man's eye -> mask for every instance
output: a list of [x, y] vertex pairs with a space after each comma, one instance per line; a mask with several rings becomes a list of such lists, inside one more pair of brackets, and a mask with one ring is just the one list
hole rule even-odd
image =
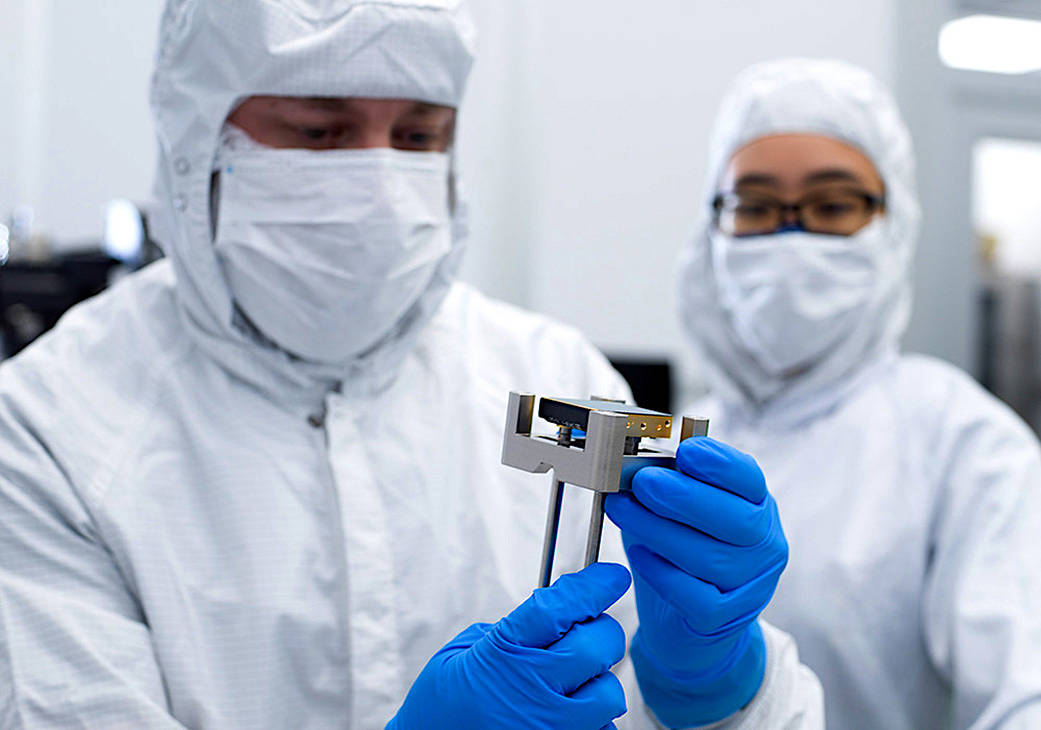
[[408, 148], [419, 149], [430, 149], [438, 145], [440, 140], [439, 135], [428, 131], [417, 130], [398, 132], [395, 136], [398, 144]]
[[310, 140], [319, 141], [326, 139], [330, 135], [330, 131], [328, 129], [318, 128], [301, 128], [299, 131], [301, 135]]

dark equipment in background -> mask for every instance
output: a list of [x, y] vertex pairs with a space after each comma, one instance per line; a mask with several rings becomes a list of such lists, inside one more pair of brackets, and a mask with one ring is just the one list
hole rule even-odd
[[88, 252], [71, 254], [42, 262], [10, 262], [0, 268], [0, 333], [4, 347], [1, 356], [13, 356], [57, 323], [61, 316], [74, 305], [103, 291], [108, 285], [111, 272], [122, 263], [103, 253]]
[[149, 235], [145, 217], [139, 206], [127, 200], [114, 200], [106, 208], [103, 240], [79, 249], [55, 254], [32, 233], [32, 211], [24, 209], [12, 217], [11, 236], [0, 249], [0, 320], [0, 360], [15, 355], [56, 324], [68, 309], [106, 289], [116, 276], [142, 267], [161, 257], [161, 253]]
[[1006, 275], [990, 274], [985, 278], [979, 301], [981, 328], [980, 332], [978, 369], [981, 384], [1015, 410], [1036, 432], [1041, 433], [1041, 284], [1035, 279]]
[[627, 381], [634, 394], [635, 403], [643, 408], [672, 414], [674, 408], [673, 403], [672, 367], [668, 361], [653, 359], [639, 359], [628, 357], [609, 357], [611, 364]]

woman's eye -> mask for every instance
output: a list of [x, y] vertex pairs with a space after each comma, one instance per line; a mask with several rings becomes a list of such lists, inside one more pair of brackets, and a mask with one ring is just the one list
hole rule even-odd
[[837, 217], [847, 215], [853, 212], [854, 206], [848, 203], [842, 202], [832, 202], [830, 203], [823, 203], [816, 206], [817, 214], [826, 217]]
[[739, 216], [747, 218], [761, 217], [765, 216], [769, 213], [769, 209], [764, 205], [747, 204], [745, 205], [741, 205], [736, 208], [735, 213]]

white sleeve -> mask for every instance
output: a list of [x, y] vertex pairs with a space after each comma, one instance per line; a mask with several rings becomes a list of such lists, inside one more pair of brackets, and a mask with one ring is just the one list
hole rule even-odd
[[958, 730], [1016, 730], [1041, 727], [1041, 527], [1041, 451], [1036, 438], [1027, 428], [997, 403], [981, 406], [978, 399], [967, 397], [947, 413], [935, 457], [940, 493], [931, 537], [932, 552], [921, 609], [923, 633], [932, 662], [950, 684], [954, 700], [951, 728]]
[[766, 729], [803, 730], [821, 730], [825, 727], [822, 689], [816, 676], [810, 669], [800, 663], [796, 644], [792, 638], [764, 621], [760, 621], [767, 649], [767, 665], [763, 683], [758, 693], [751, 703], [731, 717], [707, 727], [713, 730], [762, 730]]
[[136, 728], [159, 730], [182, 728], [168, 713], [164, 687], [153, 649], [150, 632], [139, 606], [96, 528], [82, 495], [73, 488], [66, 471], [15, 408], [0, 391], [0, 730], [46, 727]]
[[[825, 730], [823, 695], [819, 681], [812, 671], [800, 663], [796, 645], [791, 637], [761, 620], [767, 651], [767, 664], [763, 683], [754, 699], [743, 709], [729, 718], [697, 730]], [[664, 730], [640, 696], [632, 672], [631, 663], [627, 661], [618, 671], [626, 690], [629, 711], [627, 715], [616, 722], [619, 730]]]

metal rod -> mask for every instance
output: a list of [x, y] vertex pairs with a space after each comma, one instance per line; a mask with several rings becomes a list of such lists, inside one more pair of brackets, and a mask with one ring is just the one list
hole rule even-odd
[[538, 587], [548, 587], [551, 581], [562, 503], [564, 483], [554, 479], [550, 497], [544, 539], [539, 581]]
[[597, 491], [593, 493], [592, 511], [586, 547], [585, 560], [586, 567], [598, 561], [600, 549], [604, 518], [604, 507], [605, 493]]

